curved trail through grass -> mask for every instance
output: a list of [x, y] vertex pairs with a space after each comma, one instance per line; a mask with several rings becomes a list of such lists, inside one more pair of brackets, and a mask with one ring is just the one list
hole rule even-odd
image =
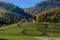
[[56, 38], [46, 37], [34, 37], [37, 38], [39, 40], [60, 40], [60, 38]]

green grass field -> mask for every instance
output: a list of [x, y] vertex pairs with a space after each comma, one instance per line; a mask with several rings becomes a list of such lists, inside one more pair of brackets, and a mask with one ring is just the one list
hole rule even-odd
[[[23, 23], [19, 26], [22, 28], [28, 28], [37, 29], [36, 33], [37, 32], [36, 36], [37, 35], [41, 33], [37, 33], [39, 32], [42, 32], [47, 33], [43, 36], [50, 37], [60, 37], [60, 24], [59, 23], [39, 23], [40, 22], [33, 23], [29, 22], [31, 23]], [[31, 30], [34, 32], [36, 31]], [[31, 35], [34, 34], [33, 32]], [[47, 24], [47, 28], [46, 25], [46, 24]], [[31, 31], [30, 32], [31, 34]]]
[[12, 36], [4, 35], [0, 35], [0, 39], [11, 40], [36, 40], [38, 39], [28, 36]]
[[[37, 39], [32, 37], [36, 36], [40, 36], [41, 38], [41, 36], [48, 37], [59, 37], [60, 39], [60, 24], [58, 23], [43, 23], [35, 22], [37, 23], [27, 22], [29, 23], [25, 23], [19, 24], [19, 27], [18, 24], [14, 24], [6, 26], [1, 27], [0, 30], [0, 39], [4, 39], [13, 40], [37, 40]], [[46, 24], [47, 24], [47, 25], [46, 26]]]

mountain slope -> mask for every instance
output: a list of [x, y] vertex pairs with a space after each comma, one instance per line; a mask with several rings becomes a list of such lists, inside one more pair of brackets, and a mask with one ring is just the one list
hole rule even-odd
[[17, 6], [16, 6], [13, 4], [6, 2], [4, 2], [0, 1], [0, 8], [4, 8], [5, 10], [9, 10], [10, 11], [21, 15], [27, 17], [31, 17], [31, 15], [26, 13], [20, 8]]
[[[60, 7], [60, 0], [46, 0], [44, 1], [43, 1], [35, 5], [35, 7], [31, 8], [30, 9], [32, 11], [29, 11], [25, 10], [26, 12], [31, 14], [34, 15], [35, 15], [46, 10], [57, 7]], [[28, 10], [29, 10], [29, 8], [27, 8]]]
[[3, 25], [15, 23], [19, 21], [24, 18], [26, 19], [30, 19], [28, 18], [32, 17], [32, 15], [25, 13], [24, 10], [23, 10], [17, 6], [16, 6], [13, 4], [6, 2], [0, 1], [0, 26]]
[[36, 17], [37, 21], [42, 22], [47, 22], [56, 23], [60, 23], [60, 8], [56, 7], [57, 8], [53, 8], [45, 11], [36, 15]]
[[8, 25], [14, 23], [15, 23], [22, 19], [22, 16], [16, 13], [14, 13], [10, 11], [8, 11], [2, 8], [2, 10], [0, 7], [0, 26], [4, 25]]

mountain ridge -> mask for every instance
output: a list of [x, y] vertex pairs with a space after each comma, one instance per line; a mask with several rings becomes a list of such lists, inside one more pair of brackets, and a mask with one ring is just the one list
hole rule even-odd
[[[60, 7], [60, 0], [45, 0], [41, 2], [36, 4], [33, 8], [30, 8], [31, 11], [27, 12], [29, 11], [26, 10], [24, 11], [30, 14], [35, 15], [46, 10], [56, 7]], [[28, 10], [30, 9], [28, 8], [27, 8]]]
[[32, 15], [25, 13], [23, 9], [19, 7], [14, 5], [14, 4], [7, 2], [2, 2], [4, 1], [1, 2], [0, 0], [0, 8], [5, 8], [5, 9], [10, 11], [21, 15], [27, 17], [25, 16], [30, 17]]
[[18, 7], [19, 6], [15, 6], [14, 4], [6, 2], [0, 1], [0, 27], [2, 25], [6, 25], [16, 23], [20, 21], [20, 20], [26, 18], [24, 19], [28, 19], [27, 20], [31, 17], [33, 16], [27, 13], [25, 13], [23, 9]]

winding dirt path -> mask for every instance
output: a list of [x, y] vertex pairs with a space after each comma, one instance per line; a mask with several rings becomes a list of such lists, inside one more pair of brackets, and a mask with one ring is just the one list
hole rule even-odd
[[60, 40], [59, 38], [55, 38], [47, 37], [34, 37], [37, 38], [39, 40]]

